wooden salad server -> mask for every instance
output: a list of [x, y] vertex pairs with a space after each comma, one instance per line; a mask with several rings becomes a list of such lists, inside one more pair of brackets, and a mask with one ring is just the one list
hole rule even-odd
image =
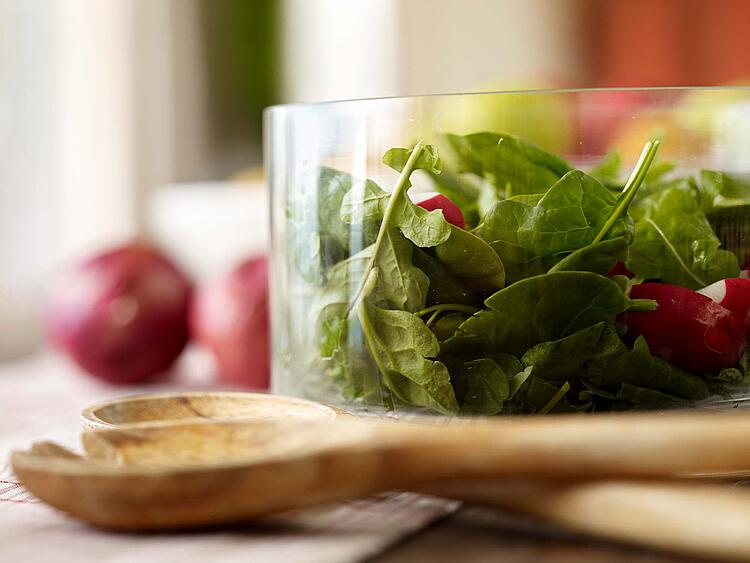
[[[720, 485], [675, 480], [658, 482], [640, 480], [647, 478], [670, 478], [679, 473], [736, 471], [750, 467], [750, 449], [745, 446], [750, 435], [750, 416], [740, 413], [688, 413], [537, 417], [465, 420], [458, 423], [410, 423], [339, 416], [323, 409], [295, 418], [245, 421], [222, 402], [181, 397], [174, 405], [172, 421], [99, 408], [87, 413], [105, 427], [116, 417], [125, 426], [84, 433], [86, 458], [45, 442], [11, 456], [14, 470], [27, 488], [44, 501], [92, 524], [116, 529], [139, 530], [196, 527], [251, 519], [281, 510], [359, 497], [390, 489], [409, 489], [507, 508], [551, 520], [572, 529], [605, 537], [690, 553], [733, 559], [750, 558], [750, 492]], [[134, 410], [153, 413], [142, 404]]]

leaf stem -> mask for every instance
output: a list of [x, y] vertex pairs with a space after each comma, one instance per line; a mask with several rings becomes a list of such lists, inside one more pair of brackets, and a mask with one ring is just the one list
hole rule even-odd
[[361, 302], [364, 298], [372, 289], [377, 281], [378, 275], [378, 269], [375, 267], [370, 270], [368, 275], [363, 278], [363, 283], [361, 285], [355, 298], [351, 303], [349, 313], [358, 308]]
[[657, 235], [661, 238], [668, 249], [684, 272], [697, 283], [698, 287], [704, 287], [708, 284], [695, 274], [684, 261], [680, 255], [677, 249], [664, 232], [651, 218], [646, 218], [644, 221], [652, 228], [656, 231]]
[[422, 316], [426, 314], [434, 312], [451, 311], [466, 312], [464, 313], [472, 314], [476, 313], [479, 309], [471, 306], [451, 303], [439, 304], [427, 307], [415, 313], [416, 316]]
[[375, 267], [378, 262], [380, 251], [386, 232], [390, 227], [390, 220], [401, 198], [404, 197], [410, 185], [409, 178], [411, 174], [414, 170], [425, 146], [423, 141], [419, 141], [414, 146], [392, 192], [385, 210], [379, 231], [376, 239], [371, 257], [363, 273], [362, 280], [352, 299], [349, 309], [349, 315], [353, 312], [359, 302], [363, 299], [368, 280], [371, 272]]
[[546, 414], [550, 412], [562, 399], [567, 393], [570, 389], [570, 384], [566, 381], [562, 386], [555, 394], [538, 412], [540, 414]]
[[[375, 332], [371, 322], [364, 302], [359, 301], [357, 308], [364, 338], [370, 349], [375, 350], [376, 349], [374, 340], [376, 337], [374, 333]], [[380, 358], [379, 354], [372, 353], [372, 357], [382, 374], [387, 371]]]
[[[367, 346], [371, 352], [371, 356], [379, 371], [383, 380], [387, 377], [388, 370], [382, 361], [381, 355], [376, 352], [377, 348], [375, 340], [377, 339], [373, 325], [368, 314], [366, 305], [363, 300], [358, 300], [357, 309], [359, 319], [361, 324], [363, 337]], [[383, 404], [386, 410], [393, 410], [394, 407], [388, 386], [380, 386], [388, 391], [387, 396], [383, 397]]]
[[425, 325], [429, 328], [441, 313], [441, 311], [440, 310], [436, 310], [430, 316], [426, 322]]
[[649, 299], [633, 299], [627, 309], [628, 312], [649, 311], [654, 311], [658, 309], [658, 304], [655, 300]]
[[642, 184], [655, 157], [657, 151], [660, 144], [660, 140], [653, 140], [646, 143], [635, 167], [618, 198], [616, 206], [609, 218], [592, 242], [593, 245], [603, 240], [607, 233], [622, 214], [626, 213], [638, 190]]

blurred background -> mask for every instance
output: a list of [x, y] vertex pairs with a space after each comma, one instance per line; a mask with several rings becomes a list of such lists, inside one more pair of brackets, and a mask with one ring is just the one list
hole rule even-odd
[[262, 109], [270, 104], [381, 96], [556, 87], [677, 86], [746, 84], [750, 78], [750, 2], [743, 0], [361, 0], [0, 0], [0, 360], [31, 354], [43, 347], [38, 313], [50, 280], [61, 264], [138, 236], [156, 241], [199, 283], [225, 272], [245, 257], [264, 252], [267, 244], [267, 212], [262, 170]]

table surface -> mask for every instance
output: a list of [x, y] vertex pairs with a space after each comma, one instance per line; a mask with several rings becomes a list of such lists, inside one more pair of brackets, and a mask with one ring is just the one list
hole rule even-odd
[[169, 379], [144, 388], [108, 387], [82, 375], [63, 359], [50, 354], [0, 365], [0, 561], [22, 561], [69, 562], [94, 559], [103, 563], [141, 560], [154, 561], [213, 561], [333, 562], [376, 561], [387, 563], [428, 560], [437, 562], [462, 560], [516, 562], [594, 562], [679, 563], [687, 559], [581, 537], [546, 524], [494, 510], [460, 506], [457, 502], [402, 492], [310, 510], [290, 512], [258, 525], [196, 533], [136, 535], [116, 534], [93, 529], [71, 519], [33, 498], [19, 485], [4, 461], [12, 449], [24, 449], [36, 440], [52, 440], [69, 447], [77, 447], [80, 430], [77, 413], [90, 404], [120, 395], [171, 390], [195, 390], [215, 388], [206, 358], [192, 352]]

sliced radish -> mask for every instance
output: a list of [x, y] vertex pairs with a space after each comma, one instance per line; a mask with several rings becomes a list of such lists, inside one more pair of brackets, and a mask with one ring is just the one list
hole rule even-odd
[[750, 335], [750, 279], [744, 278], [731, 278], [718, 281], [698, 291], [731, 312], [744, 329], [747, 335]]
[[445, 218], [448, 222], [461, 229], [465, 229], [465, 220], [461, 209], [447, 197], [441, 194], [432, 192], [415, 194], [414, 201], [417, 205], [429, 211], [438, 209], [442, 210]]
[[731, 312], [705, 295], [683, 287], [666, 284], [645, 283], [632, 286], [630, 294], [631, 299], [655, 299], [659, 307], [654, 311], [627, 312], [619, 318], [628, 326], [628, 334], [634, 337], [643, 335], [653, 354], [688, 371], [703, 373], [711, 373], [736, 364], [744, 351], [746, 344], [744, 329]]

